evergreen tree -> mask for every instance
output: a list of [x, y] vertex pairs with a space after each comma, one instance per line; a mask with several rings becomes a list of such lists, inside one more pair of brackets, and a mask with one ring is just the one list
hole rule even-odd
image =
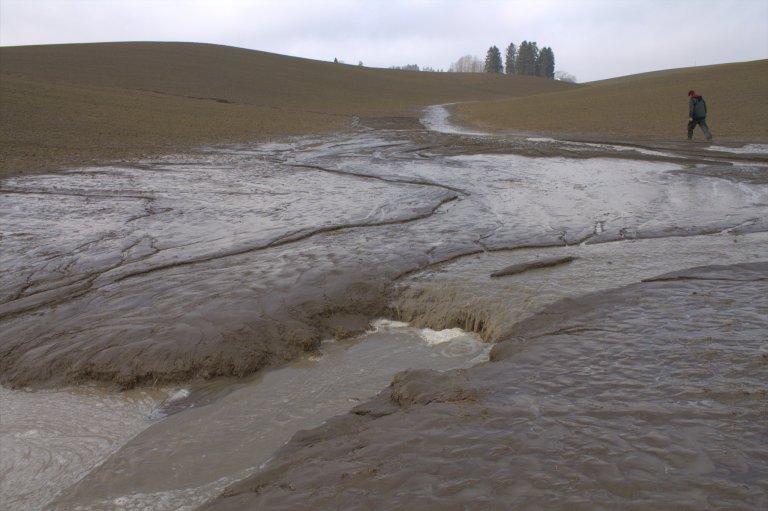
[[531, 43], [525, 40], [520, 45], [516, 61], [516, 73], [519, 75], [535, 75], [535, 66], [536, 56], [534, 52], [535, 43]]
[[488, 50], [484, 64], [479, 58], [468, 55], [464, 56], [450, 66], [449, 71], [454, 72], [481, 72], [502, 73], [543, 77], [551, 79], [555, 79], [555, 60], [554, 53], [551, 47], [544, 47], [540, 50], [536, 42], [524, 41], [518, 46], [511, 42], [506, 49], [505, 58], [503, 62], [499, 49], [495, 46], [491, 46]]
[[546, 77], [550, 79], [554, 79], [555, 73], [555, 68], [556, 62], [554, 52], [551, 47], [548, 47], [549, 55], [551, 61], [546, 69]]
[[510, 43], [506, 50], [505, 67], [505, 74], [516, 74], [516, 69], [517, 49], [514, 43]]
[[491, 46], [488, 51], [485, 62], [484, 71], [490, 73], [503, 73], [503, 66], [500, 51], [497, 46]]
[[537, 70], [537, 76], [541, 76], [550, 79], [554, 79], [554, 70], [555, 66], [554, 57], [554, 53], [550, 47], [544, 47], [539, 53], [536, 66]]
[[527, 74], [531, 76], [540, 76], [539, 71], [537, 64], [539, 60], [539, 55], [540, 51], [538, 47], [536, 42], [530, 42], [529, 44], [530, 50], [528, 58], [527, 67], [528, 71]]

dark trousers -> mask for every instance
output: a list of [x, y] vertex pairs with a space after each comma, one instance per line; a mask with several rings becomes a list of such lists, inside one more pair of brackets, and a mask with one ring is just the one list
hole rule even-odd
[[692, 140], [694, 128], [698, 125], [700, 126], [707, 140], [711, 140], [712, 136], [707, 125], [705, 118], [694, 118], [688, 122], [687, 128], [687, 132], [688, 140]]

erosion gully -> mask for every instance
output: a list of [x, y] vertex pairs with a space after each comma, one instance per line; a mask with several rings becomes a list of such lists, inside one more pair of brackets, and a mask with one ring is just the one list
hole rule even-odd
[[[743, 147], [567, 141], [513, 134], [483, 134], [452, 127], [442, 106], [426, 110], [423, 130], [373, 129], [273, 143], [220, 147], [133, 164], [112, 164], [0, 181], [1, 244], [0, 265], [0, 474], [3, 507], [10, 509], [195, 509], [233, 483], [255, 474], [296, 431], [315, 427], [377, 394], [400, 371], [413, 368], [445, 370], [486, 362], [492, 344], [508, 337], [518, 323], [563, 298], [624, 286], [668, 272], [703, 265], [727, 265], [765, 260], [768, 246], [768, 154], [764, 145]], [[500, 277], [489, 276], [507, 266], [561, 257], [566, 263]], [[628, 374], [619, 371], [605, 381], [621, 389]]]

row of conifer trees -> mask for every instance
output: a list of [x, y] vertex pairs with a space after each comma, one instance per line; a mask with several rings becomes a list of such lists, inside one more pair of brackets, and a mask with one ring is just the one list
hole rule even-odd
[[538, 48], [537, 42], [524, 41], [518, 46], [511, 42], [507, 48], [503, 61], [499, 47], [491, 46], [487, 53], [484, 66], [484, 72], [490, 72], [523, 75], [544, 77], [554, 79], [555, 75], [555, 60], [553, 50], [549, 47]]

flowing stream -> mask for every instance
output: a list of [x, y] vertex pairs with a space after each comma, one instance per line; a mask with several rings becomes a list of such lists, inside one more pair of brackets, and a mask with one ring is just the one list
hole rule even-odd
[[[194, 509], [231, 483], [255, 473], [298, 430], [314, 427], [380, 392], [398, 371], [411, 368], [446, 370], [486, 361], [489, 349], [519, 322], [561, 298], [616, 287], [692, 266], [762, 261], [768, 252], [768, 163], [762, 151], [728, 152], [716, 149], [694, 157], [687, 151], [482, 135], [451, 128], [443, 109], [433, 107], [425, 116], [426, 131], [371, 131], [250, 146], [220, 148], [129, 166], [109, 166], [6, 179], [0, 183], [1, 243], [0, 344], [4, 387], [0, 387], [0, 488], [3, 509]], [[389, 311], [413, 324], [384, 321], [354, 329], [332, 342], [330, 320], [364, 317], [380, 286], [396, 285]], [[575, 258], [568, 264], [492, 279], [489, 274], [513, 264], [566, 255]], [[137, 387], [127, 392], [75, 384], [88, 378]], [[267, 354], [249, 366], [238, 366], [256, 346]], [[319, 331], [326, 341], [299, 355]], [[199, 376], [224, 375], [204, 383]], [[243, 378], [257, 367], [271, 368]]]

